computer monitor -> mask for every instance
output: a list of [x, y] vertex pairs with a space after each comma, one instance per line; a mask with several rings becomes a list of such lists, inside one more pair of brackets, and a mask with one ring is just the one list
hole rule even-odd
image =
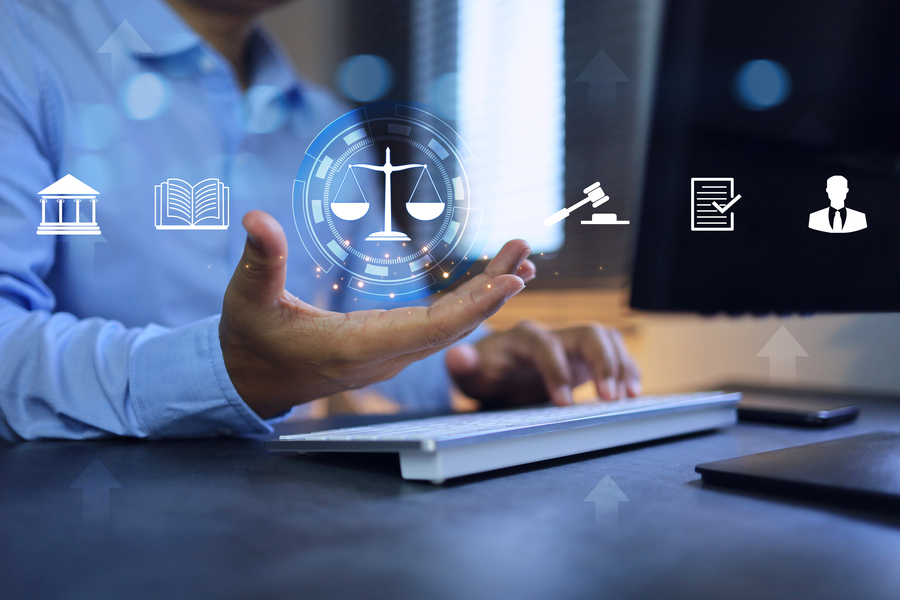
[[719, 0], [677, 0], [666, 7], [630, 304], [639, 309], [712, 313], [791, 313], [899, 310], [900, 306], [900, 81], [898, 75], [900, 4], [894, 0], [837, 0], [726, 2]]

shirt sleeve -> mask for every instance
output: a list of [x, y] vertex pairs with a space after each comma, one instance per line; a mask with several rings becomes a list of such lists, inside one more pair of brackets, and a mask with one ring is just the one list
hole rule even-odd
[[129, 329], [114, 321], [97, 318], [79, 319], [68, 313], [54, 312], [56, 298], [44, 281], [53, 266], [57, 236], [39, 236], [40, 208], [35, 194], [55, 180], [59, 149], [51, 92], [40, 86], [40, 66], [26, 39], [13, 26], [5, 4], [0, 4], [0, 440], [13, 441], [46, 438], [86, 439], [116, 435], [147, 437], [205, 436], [220, 433], [264, 433], [272, 430], [240, 398], [227, 376], [218, 336], [218, 317], [212, 317], [175, 330], [152, 325]]
[[117, 435], [154, 438], [171, 437], [194, 437], [271, 432], [270, 426], [258, 417], [240, 398], [227, 375], [218, 336], [218, 315], [181, 328], [169, 329], [153, 325], [129, 329], [116, 322], [97, 318], [78, 319], [67, 313], [52, 314], [44, 310], [29, 311], [0, 300], [0, 356], [6, 357], [0, 364], [0, 438], [10, 441], [50, 438], [87, 439]]

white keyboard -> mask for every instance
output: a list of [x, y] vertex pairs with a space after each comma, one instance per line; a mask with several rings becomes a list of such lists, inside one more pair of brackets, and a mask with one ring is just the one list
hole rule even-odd
[[299, 452], [399, 452], [403, 478], [442, 483], [445, 479], [516, 465], [722, 427], [736, 422], [736, 406], [741, 394], [703, 393], [655, 396], [561, 407], [546, 407], [459, 414], [285, 436], [265, 444], [268, 450]]

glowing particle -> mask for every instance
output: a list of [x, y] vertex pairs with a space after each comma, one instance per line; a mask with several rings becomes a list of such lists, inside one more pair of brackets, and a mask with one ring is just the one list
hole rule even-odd
[[359, 282], [358, 283], [358, 287], [363, 287], [363, 285], [364, 285], [362, 281], [361, 281]]
[[449, 276], [449, 273], [445, 272], [444, 274], [443, 272], [443, 277], [446, 278], [450, 277]]
[[393, 299], [395, 296], [395, 294], [390, 292], [389, 297]]
[[333, 289], [337, 290], [338, 289], [338, 285], [336, 284], [334, 284], [333, 287]]

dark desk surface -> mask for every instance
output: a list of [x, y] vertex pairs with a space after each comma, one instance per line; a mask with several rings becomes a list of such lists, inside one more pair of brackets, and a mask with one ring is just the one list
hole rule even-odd
[[[866, 401], [859, 422], [821, 431], [744, 423], [730, 430], [586, 455], [455, 480], [443, 486], [403, 481], [396, 457], [297, 457], [265, 453], [257, 441], [223, 439], [192, 441], [33, 442], [0, 448], [0, 598], [263, 598], [553, 598], [891, 598], [900, 598], [900, 517], [835, 508], [703, 486], [693, 468], [698, 463], [876, 430], [900, 430], [900, 402]], [[96, 457], [122, 486], [111, 490], [107, 525], [84, 522], [82, 490], [69, 488]], [[619, 526], [595, 530], [593, 503], [583, 501], [607, 473], [631, 500], [620, 504]]]

